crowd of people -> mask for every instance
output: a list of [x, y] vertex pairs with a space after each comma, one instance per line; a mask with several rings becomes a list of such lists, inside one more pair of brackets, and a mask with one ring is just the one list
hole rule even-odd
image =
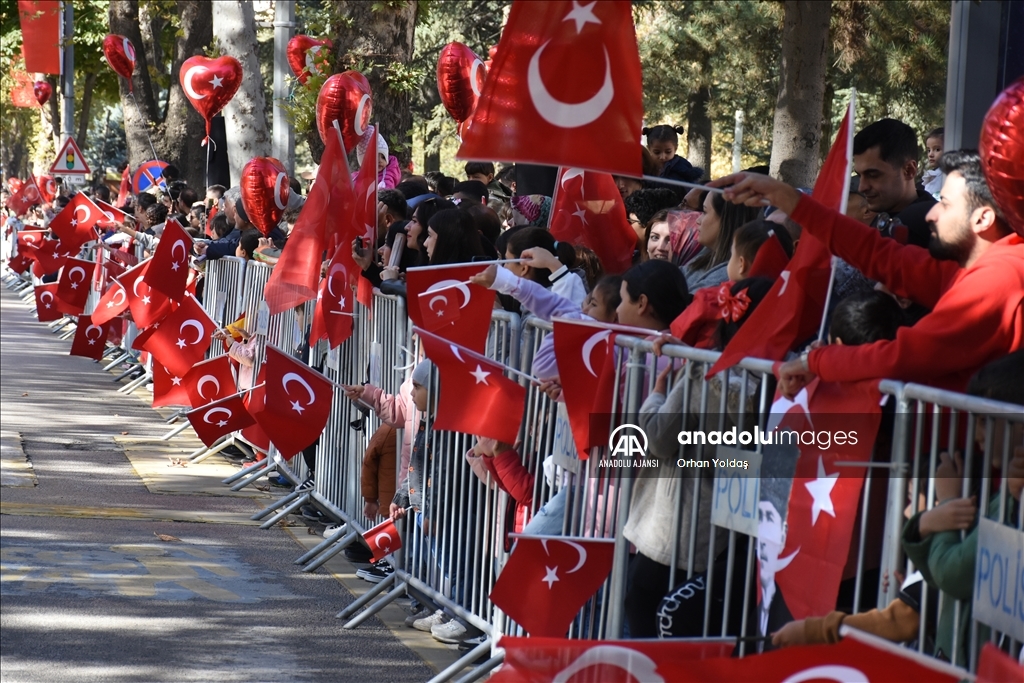
[[[352, 256], [367, 283], [386, 293], [405, 296], [408, 268], [498, 260], [471, 280], [498, 293], [496, 306], [521, 315], [612, 323], [650, 332], [658, 352], [668, 343], [721, 351], [763, 303], [802, 239], [820, 240], [834, 256], [835, 279], [825, 318], [826, 338], [800, 340], [777, 370], [778, 389], [791, 399], [817, 377], [829, 383], [891, 378], [1024, 405], [1024, 240], [1012, 231], [988, 188], [977, 151], [944, 149], [942, 128], [920, 135], [904, 122], [886, 118], [866, 126], [853, 139], [854, 171], [845, 216], [822, 206], [806, 191], [771, 178], [764, 166], [715, 180], [678, 154], [678, 128], [667, 124], [645, 129], [646, 145], [640, 149], [647, 177], [698, 183], [692, 190], [653, 180], [615, 177], [636, 244], [629, 270], [609, 274], [591, 248], [557, 241], [548, 230], [553, 198], [547, 194], [517, 194], [517, 166], [467, 162], [461, 178], [405, 171], [379, 139], [377, 244], [352, 243]], [[1008, 463], [992, 458], [993, 472], [965, 472], [946, 454], [925, 499], [910, 507], [901, 545], [919, 573], [902, 584], [898, 599], [881, 611], [837, 604], [838, 611], [782, 625], [766, 634], [766, 648], [837, 641], [841, 622], [902, 643], [926, 636], [929, 654], [963, 663], [969, 611], [946, 599], [939, 614], [920, 629], [921, 600], [929, 591], [969, 600], [978, 513], [1016, 524], [1024, 480], [1024, 438], [1018, 422]], [[738, 632], [743, 601], [735, 598], [724, 615], [725, 591], [742, 592], [747, 544], [726, 563], [724, 531], [710, 524], [711, 478], [702, 478], [698, 487], [675, 477], [637, 480], [623, 533], [632, 545], [625, 609], [627, 633], [634, 638], [701, 635], [706, 598], [713, 607], [712, 632], [728, 617], [730, 632]], [[170, 165], [153, 191], [113, 198], [105, 184], [82, 191], [123, 211], [124, 219], [108, 221], [99, 239], [105, 249], [155, 248], [168, 221], [175, 220], [195, 239], [191, 263], [199, 273], [213, 260], [229, 256], [275, 264], [303, 210], [303, 186], [295, 178], [281, 225], [265, 237], [254, 228], [238, 187], [190, 188]], [[345, 395], [381, 419], [364, 455], [361, 488], [366, 518], [402, 518], [412, 508], [429, 530], [435, 492], [426, 474], [429, 361], [421, 361], [395, 396], [370, 385], [345, 387]], [[705, 374], [698, 364], [679, 366], [662, 357], [655, 362], [657, 378], [640, 407], [641, 426], [650, 439], [649, 457], [675, 461], [679, 448], [675, 435], [697, 421], [703, 386], [707, 405], [726, 405], [731, 427], [744, 415], [756, 419], [758, 387]], [[494, 480], [516, 502], [515, 529], [546, 535], [561, 535], [566, 490], [537, 506], [533, 473], [518, 445], [481, 438], [466, 460], [480, 478]], [[466, 622], [424, 604], [407, 622], [447, 643], [461, 642], [476, 635]], [[530, 372], [555, 402], [572, 378], [561, 376], [549, 342], [538, 350]], [[8, 215], [5, 227], [45, 226], [70, 200], [63, 194], [21, 216]], [[382, 581], [392, 570], [387, 561], [370, 564], [368, 550], [355, 545], [346, 552], [368, 581]], [[243, 331], [233, 340], [225, 336], [232, 358], [251, 368], [253, 336]], [[671, 585], [673, 548], [695, 548], [690, 578], [681, 573]], [[991, 487], [989, 510], [978, 511], [977, 493], [1005, 477], [1008, 500]], [[315, 477], [316, 446], [302, 453]], [[324, 514], [310, 506], [302, 514], [321, 522]], [[703, 577], [712, 577], [712, 596], [705, 596]], [[927, 151], [927, 169], [920, 168], [922, 143]], [[40, 274], [43, 282], [56, 280], [57, 272]]]

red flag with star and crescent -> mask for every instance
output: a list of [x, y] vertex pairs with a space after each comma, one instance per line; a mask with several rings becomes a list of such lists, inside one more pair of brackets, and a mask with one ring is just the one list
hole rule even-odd
[[373, 554], [371, 561], [376, 562], [397, 551], [402, 547], [401, 537], [392, 519], [388, 519], [365, 532], [363, 538]]
[[188, 412], [186, 416], [200, 440], [210, 448], [217, 440], [230, 433], [247, 429], [255, 425], [256, 421], [246, 408], [245, 398], [240, 394], [235, 394], [219, 401], [205, 405]]
[[[377, 127], [370, 127], [366, 134], [369, 138], [367, 146], [354, 182], [354, 197], [356, 205], [356, 232], [363, 240], [364, 247], [374, 253], [377, 247], [377, 191], [378, 187], [377, 166], [378, 153], [377, 148]], [[372, 287], [368, 281], [354, 273], [353, 281], [357, 283], [357, 300], [367, 308], [372, 308]]]
[[514, 1], [470, 124], [463, 132], [463, 143], [456, 158], [482, 160], [498, 159], [555, 166], [571, 166], [637, 177], [642, 175], [640, 140], [643, 114], [641, 69], [630, 2], [623, 0], [585, 3], [566, 0], [541, 3]]
[[[480, 353], [484, 351], [490, 326], [490, 320], [496, 294], [493, 290], [474, 284], [467, 284], [468, 279], [486, 269], [487, 264], [472, 263], [407, 269], [406, 273], [408, 313], [414, 324], [439, 336]], [[427, 322], [428, 315], [449, 320], [443, 326]], [[451, 311], [457, 306], [458, 314]]]
[[42, 197], [34, 180], [30, 176], [30, 180], [18, 186], [10, 185], [10, 193], [5, 203], [5, 205], [13, 211], [15, 215], [19, 216], [24, 214], [34, 205], [42, 203]]
[[194, 408], [223, 399], [237, 392], [235, 378], [233, 373], [230, 359], [226, 354], [197, 363], [184, 377], [183, 382], [188, 398], [188, 405]]
[[59, 320], [63, 315], [57, 306], [56, 291], [58, 283], [49, 283], [35, 286], [34, 291], [38, 321], [41, 322], [48, 322]]
[[171, 300], [163, 294], [152, 289], [145, 277], [151, 260], [147, 260], [127, 271], [117, 279], [125, 289], [129, 307], [133, 320], [140, 329], [147, 328], [158, 322], [173, 310], [173, 305]]
[[60, 241], [48, 239], [44, 239], [36, 243], [28, 244], [23, 247], [19, 246], [19, 253], [30, 259], [34, 260], [46, 274], [53, 273], [60, 269], [66, 260], [67, 256], [61, 249]]
[[[792, 257], [761, 303], [726, 346], [719, 358], [708, 372], [708, 376], [733, 366], [747, 357], [781, 360], [795, 344], [808, 339], [818, 331], [824, 309], [831, 272], [831, 255], [827, 246], [805, 231], [802, 236]], [[855, 99], [851, 98], [846, 115], [815, 183], [812, 197], [827, 207], [843, 213], [847, 203], [853, 159], [854, 115]]]
[[153, 382], [153, 392], [152, 407], [179, 406], [189, 406], [189, 399], [183, 376], [172, 373], [158, 361], [154, 357], [152, 370]]
[[333, 395], [333, 384], [319, 372], [281, 352], [272, 346], [267, 346], [264, 366], [266, 382], [264, 408], [253, 415], [262, 429], [284, 457], [288, 459], [312, 444], [319, 438], [325, 427], [331, 410]]
[[212, 334], [218, 327], [198, 302], [192, 296], [186, 296], [177, 309], [160, 321], [159, 326], [141, 346], [176, 376], [184, 377], [195, 364], [202, 360], [212, 341]]
[[89, 316], [82, 315], [78, 317], [77, 327], [69, 355], [87, 357], [98, 361], [103, 355], [105, 348], [108, 331], [107, 326], [94, 324]]
[[343, 244], [338, 247], [328, 266], [326, 275], [320, 284], [310, 332], [311, 343], [327, 338], [331, 348], [335, 348], [351, 336], [354, 322], [354, 309], [350, 274], [352, 270], [351, 246]]
[[65, 261], [58, 283], [56, 294], [58, 301], [57, 306], [62, 312], [74, 315], [82, 313], [88, 299], [92, 274], [95, 268], [95, 262], [79, 259], [70, 258]]
[[525, 407], [525, 388], [504, 376], [503, 366], [465, 347], [458, 345], [420, 328], [415, 328], [427, 357], [438, 367], [440, 386], [438, 406], [432, 427], [437, 430], [446, 430], [493, 438], [504, 443], [513, 444], [517, 439]]
[[824, 614], [834, 609], [844, 568], [849, 554], [865, 472], [864, 468], [837, 465], [838, 462], [869, 462], [881, 417], [880, 394], [877, 380], [849, 383], [823, 382], [817, 377], [791, 401], [777, 393], [766, 430], [793, 430], [801, 434], [800, 451], [793, 480], [786, 519], [787, 529], [775, 581], [794, 620]]
[[97, 239], [96, 227], [98, 222], [105, 219], [105, 215], [102, 210], [83, 193], [78, 193], [69, 202], [53, 219], [49, 226], [51, 230], [68, 250], [75, 251], [86, 242]]
[[553, 320], [554, 350], [560, 377], [574, 378], [563, 384], [562, 391], [573, 436], [580, 459], [587, 459], [591, 448], [604, 445], [608, 442], [613, 400], [615, 375], [614, 332], [600, 325], [560, 319]]
[[564, 537], [557, 539], [518, 536], [515, 546], [490, 594], [492, 602], [526, 630], [532, 636], [560, 637], [565, 635], [572, 621], [583, 606], [605, 582], [611, 570], [614, 553], [614, 541], [610, 539], [591, 539]]
[[102, 200], [96, 199], [95, 202], [104, 214], [104, 218], [97, 223], [97, 226], [104, 229], [113, 227], [118, 224], [122, 224], [126, 222], [127, 214], [123, 211]]
[[35, 176], [36, 186], [42, 198], [46, 202], [52, 202], [56, 197], [58, 193], [57, 185], [55, 180], [52, 176], [46, 175]]
[[557, 179], [550, 217], [550, 232], [556, 240], [586, 246], [598, 255], [605, 272], [615, 274], [622, 273], [632, 265], [632, 258], [637, 242], [636, 233], [630, 225], [623, 201], [613, 178], [610, 174], [584, 170], [579, 168], [561, 168]]
[[153, 290], [174, 301], [180, 301], [185, 294], [189, 273], [188, 261], [192, 246], [191, 238], [177, 220], [168, 220], [144, 277], [144, 281]]
[[115, 318], [128, 309], [128, 300], [126, 290], [118, 281], [114, 280], [100, 298], [92, 315], [94, 321], [99, 324], [103, 324]]

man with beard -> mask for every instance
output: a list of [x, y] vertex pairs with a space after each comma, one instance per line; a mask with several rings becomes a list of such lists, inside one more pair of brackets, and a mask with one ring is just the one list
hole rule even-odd
[[969, 378], [982, 366], [1024, 346], [1024, 238], [1012, 232], [987, 187], [978, 152], [961, 150], [944, 154], [941, 166], [947, 175], [939, 203], [927, 214], [932, 234], [928, 249], [900, 244], [835, 211], [829, 210], [780, 181], [754, 174], [735, 174], [715, 181], [712, 186], [725, 187], [727, 200], [756, 206], [770, 204], [779, 207], [837, 255], [896, 294], [931, 309], [915, 326], [900, 328], [895, 339], [857, 346], [828, 345], [780, 366], [780, 390], [791, 398], [816, 375], [827, 381], [852, 381], [880, 378], [922, 383], [962, 392]]

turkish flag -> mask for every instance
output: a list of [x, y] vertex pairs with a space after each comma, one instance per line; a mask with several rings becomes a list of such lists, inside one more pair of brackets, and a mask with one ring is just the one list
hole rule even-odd
[[4, 204], [18, 215], [24, 215], [32, 206], [43, 203], [42, 197], [34, 180], [30, 177], [29, 181], [24, 183], [17, 187], [11, 186], [9, 196]]
[[243, 439], [263, 452], [268, 452], [270, 448], [270, 439], [255, 419], [265, 409], [266, 403], [265, 381], [266, 375], [266, 367], [264, 364], [257, 375], [253, 388], [245, 395], [244, 407], [254, 419], [254, 423], [240, 430]]
[[100, 298], [92, 315], [94, 321], [98, 324], [104, 324], [120, 315], [128, 309], [128, 301], [127, 294], [124, 288], [118, 281], [114, 280]]
[[146, 261], [125, 272], [118, 280], [125, 289], [132, 318], [139, 328], [148, 328], [169, 314], [173, 309], [171, 300], [161, 293], [153, 290], [145, 279], [145, 275], [151, 261]]
[[70, 258], [66, 260], [59, 279], [56, 293], [58, 301], [58, 308], [66, 313], [74, 315], [82, 313], [87, 302], [90, 288], [91, 274], [96, 266], [94, 262], [80, 259]]
[[197, 363], [202, 360], [211, 343], [213, 332], [217, 329], [216, 325], [199, 303], [192, 297], [186, 297], [177, 309], [160, 321], [158, 329], [142, 344], [144, 349], [176, 376], [183, 377]]
[[[773, 229], [770, 233], [769, 239], [759, 248], [748, 273], [747, 277], [767, 277], [773, 280], [777, 279], [786, 268], [790, 259], [778, 237]], [[785, 229], [781, 227], [777, 229]]]
[[153, 396], [152, 407], [177, 406], [189, 406], [189, 397], [182, 375], [171, 372], [154, 358], [152, 371], [153, 379]]
[[642, 175], [640, 140], [643, 114], [641, 69], [630, 3], [624, 0], [592, 3], [564, 0], [541, 3], [514, 1], [470, 124], [463, 132], [463, 142], [456, 158], [483, 160], [499, 159], [555, 166], [572, 166], [638, 177]]
[[380, 524], [366, 531], [362, 536], [373, 554], [370, 561], [377, 562], [386, 556], [399, 550], [402, 546], [401, 537], [392, 519], [388, 519]]
[[242, 395], [236, 394], [218, 401], [198, 408], [187, 413], [187, 417], [197, 435], [204, 444], [211, 448], [218, 439], [229, 433], [246, 429], [256, 424], [255, 420], [246, 408], [245, 401]]
[[184, 384], [188, 399], [187, 404], [194, 408], [223, 399], [237, 392], [236, 384], [229, 357], [225, 355], [197, 363], [184, 377]]
[[33, 247], [37, 247], [41, 244], [46, 241], [45, 231], [36, 229], [23, 229], [16, 232], [16, 240], [17, 252], [20, 253]]
[[614, 335], [612, 331], [599, 325], [561, 319], [554, 319], [553, 326], [555, 356], [560, 378], [573, 378], [564, 382], [562, 391], [579, 459], [587, 459], [591, 448], [608, 443], [615, 379]]
[[980, 657], [977, 674], [977, 683], [1018, 683], [1024, 679], [1024, 667], [990, 642], [984, 645]]
[[46, 175], [35, 176], [36, 186], [44, 202], [52, 202], [56, 197], [58, 193], [57, 185], [55, 180], [52, 176]]
[[[347, 232], [346, 226], [351, 223], [354, 204], [352, 200], [351, 179], [339, 135], [328, 135], [327, 143], [316, 178], [297, 221], [288, 238], [288, 248], [283, 251], [264, 289], [264, 297], [273, 316], [316, 297], [324, 252], [328, 249], [332, 254], [340, 242], [339, 232]], [[356, 272], [353, 265], [349, 272]]]
[[192, 246], [192, 239], [176, 220], [168, 220], [144, 277], [144, 281], [155, 291], [174, 301], [181, 301], [184, 296], [189, 273], [188, 261]]
[[492, 683], [551, 683], [555, 681], [571, 681], [603, 683], [613, 681], [646, 683], [650, 681], [688, 681], [688, 668], [694, 660], [727, 658], [734, 647], [734, 641], [680, 640], [637, 640], [603, 641], [539, 637], [516, 637], [502, 636], [497, 645], [505, 650], [503, 664], [489, 680]]
[[22, 274], [29, 268], [36, 264], [31, 260], [21, 254], [20, 254], [10, 259], [7, 265], [16, 274]]
[[791, 401], [776, 394], [766, 432], [779, 425], [777, 432], [794, 430], [800, 434], [799, 454], [789, 500], [784, 545], [776, 561], [775, 582], [794, 620], [824, 614], [834, 609], [840, 583], [849, 552], [864, 476], [864, 468], [841, 466], [837, 462], [869, 462], [881, 417], [880, 394], [877, 380], [854, 383], [831, 383], [815, 379]]
[[719, 288], [707, 287], [694, 292], [691, 302], [675, 320], [670, 324], [670, 331], [673, 336], [681, 340], [684, 344], [697, 348], [711, 349], [714, 345], [714, 336], [719, 324], [722, 320], [722, 307], [719, 301]]
[[113, 227], [117, 224], [121, 224], [125, 223], [127, 217], [126, 213], [106, 202], [96, 199], [95, 202], [104, 214], [104, 218], [97, 223], [97, 226], [104, 229]]
[[96, 229], [97, 223], [105, 218], [102, 210], [83, 193], [78, 193], [70, 201], [53, 219], [50, 224], [50, 229], [69, 250], [75, 251], [84, 243], [97, 239]]
[[116, 201], [119, 206], [125, 206], [131, 193], [131, 177], [130, 168], [127, 164], [122, 172], [117, 199]]
[[[461, 310], [459, 305], [462, 298], [457, 294], [458, 285], [449, 285], [442, 291], [432, 290], [420, 293], [417, 297], [419, 301], [420, 315], [424, 329], [433, 332], [445, 327], [461, 318]], [[462, 286], [466, 286], [464, 282]]]
[[[761, 303], [726, 346], [718, 360], [708, 371], [709, 376], [735, 365], [746, 357], [780, 360], [794, 345], [811, 337], [819, 330], [830, 280], [831, 256], [827, 246], [805, 231], [799, 241], [794, 255]], [[815, 184], [812, 196], [823, 205], [841, 212], [845, 211], [852, 166], [852, 146], [855, 102], [851, 99], [846, 115]]]
[[[371, 127], [367, 133], [369, 140], [354, 181], [354, 197], [356, 208], [356, 220], [355, 231], [362, 239], [365, 247], [373, 254], [377, 247], [377, 192], [378, 188], [377, 165], [378, 154], [377, 147], [377, 127]], [[366, 279], [358, 277], [358, 272], [352, 281], [358, 283], [357, 300], [367, 308], [372, 308], [372, 288], [362, 282]]]
[[333, 384], [319, 372], [279, 351], [271, 346], [267, 346], [264, 366], [266, 370], [265, 408], [253, 416], [284, 458], [289, 458], [314, 443], [324, 430], [331, 410], [333, 395]]
[[19, 245], [19, 252], [27, 258], [34, 260], [38, 264], [45, 274], [56, 273], [64, 264], [67, 256], [61, 253], [60, 244], [57, 240], [43, 239], [38, 242], [27, 245], [23, 248]]
[[436, 430], [446, 430], [493, 438], [504, 443], [513, 444], [517, 439], [525, 407], [525, 389], [518, 383], [504, 376], [504, 367], [482, 355], [419, 328], [413, 330], [419, 335], [424, 352], [437, 367], [440, 377], [439, 404], [431, 427]]
[[[435, 314], [444, 307], [459, 304], [459, 317], [448, 324], [433, 329], [434, 334], [480, 353], [485, 349], [496, 293], [492, 290], [473, 284], [465, 284], [468, 279], [486, 268], [487, 264], [471, 263], [407, 269], [406, 274], [408, 313], [414, 324], [424, 329], [431, 329], [425, 320], [425, 312], [431, 311]], [[435, 290], [443, 290], [431, 295]], [[425, 299], [425, 306], [421, 303]]]
[[321, 280], [311, 327], [310, 340], [312, 344], [326, 337], [331, 348], [337, 347], [352, 335], [353, 327], [354, 299], [350, 282], [351, 247], [342, 243], [336, 251], [328, 267], [326, 276]]
[[555, 240], [585, 245], [597, 254], [606, 273], [621, 274], [630, 267], [637, 242], [636, 233], [629, 224], [623, 201], [613, 178], [609, 174], [574, 168], [561, 168], [557, 180], [551, 213], [550, 231]]
[[41, 322], [48, 322], [60, 319], [63, 315], [57, 307], [56, 291], [58, 283], [35, 285], [34, 291], [38, 321]]
[[61, 27], [62, 15], [60, 3], [49, 0], [19, 0], [20, 25], [22, 32], [22, 53], [24, 57], [26, 71], [49, 74], [61, 74]]
[[77, 327], [69, 355], [88, 357], [98, 361], [104, 353], [108, 328], [104, 325], [95, 325], [89, 316], [83, 315], [78, 317]]
[[507, 563], [501, 572], [490, 594], [492, 602], [520, 625], [532, 636], [563, 637], [577, 613], [605, 581], [611, 570], [615, 543], [609, 539], [560, 538], [554, 539], [519, 536]]

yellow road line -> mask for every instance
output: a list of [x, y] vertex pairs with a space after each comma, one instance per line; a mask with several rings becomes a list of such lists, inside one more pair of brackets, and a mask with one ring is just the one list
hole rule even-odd
[[151, 508], [128, 508], [46, 505], [41, 504], [0, 502], [0, 515], [109, 519], [138, 520], [247, 525], [257, 525], [261, 522], [251, 520], [245, 513], [205, 512]]

